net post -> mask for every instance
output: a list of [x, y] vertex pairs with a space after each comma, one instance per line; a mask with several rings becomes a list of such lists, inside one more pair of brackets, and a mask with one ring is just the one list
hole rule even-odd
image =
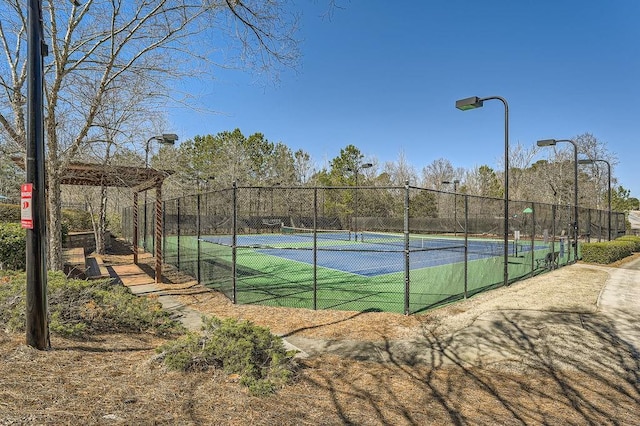
[[409, 246], [410, 242], [409, 227], [409, 183], [408, 179], [405, 183], [404, 212], [404, 249], [405, 261], [404, 304], [404, 314], [409, 316], [410, 312], [409, 300], [410, 288], [410, 257]]
[[232, 275], [233, 297], [233, 303], [237, 305], [237, 279], [236, 275], [237, 247], [237, 191], [238, 189], [236, 181], [233, 181], [233, 198], [232, 202], [233, 206], [232, 217]]
[[318, 217], [317, 200], [317, 187], [314, 187], [314, 202], [313, 225], [314, 234], [313, 237], [313, 309], [317, 311], [317, 221]]

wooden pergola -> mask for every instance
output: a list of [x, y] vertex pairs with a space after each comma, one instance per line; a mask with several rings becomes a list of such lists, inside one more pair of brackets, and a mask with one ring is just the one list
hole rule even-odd
[[[155, 282], [160, 284], [162, 275], [162, 244], [163, 238], [162, 215], [162, 193], [161, 188], [164, 180], [174, 172], [149, 168], [125, 166], [104, 165], [95, 163], [72, 162], [64, 169], [61, 175], [61, 184], [85, 186], [101, 186], [125, 188], [131, 188], [133, 192], [133, 249], [134, 263], [138, 265], [138, 194], [151, 189], [155, 189]], [[24, 168], [24, 158], [14, 157], [13, 161], [22, 168]]]

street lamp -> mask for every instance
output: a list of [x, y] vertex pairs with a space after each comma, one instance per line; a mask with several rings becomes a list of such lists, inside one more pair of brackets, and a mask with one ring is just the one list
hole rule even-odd
[[358, 232], [357, 226], [358, 204], [357, 190], [358, 188], [358, 175], [360, 170], [370, 168], [374, 165], [371, 163], [365, 163], [360, 165], [356, 164], [356, 166], [352, 167], [347, 167], [346, 170], [354, 173], [355, 177], [354, 204], [355, 204], [354, 209], [354, 227], [355, 241], [357, 241], [357, 230]]
[[[163, 145], [174, 145], [178, 138], [177, 134], [164, 134], [160, 135], [153, 136], [146, 141], [145, 150], [145, 168], [149, 168], [149, 161], [150, 143], [155, 140], [156, 141]], [[147, 191], [145, 188], [144, 195], [144, 225], [143, 230], [144, 234], [144, 243], [145, 249], [148, 249], [147, 244]]]
[[454, 236], [457, 235], [457, 186], [460, 181], [458, 179], [454, 179], [456, 180], [450, 181], [445, 180], [440, 183], [445, 184], [453, 184], [454, 192]]
[[483, 106], [484, 101], [491, 100], [498, 100], [503, 103], [505, 111], [505, 117], [504, 122], [505, 126], [504, 131], [505, 146], [504, 151], [504, 180], [505, 184], [504, 195], [504, 286], [508, 285], [508, 247], [509, 221], [508, 217], [509, 197], [509, 187], [508, 183], [509, 169], [509, 134], [508, 103], [503, 97], [495, 96], [480, 98], [475, 96], [455, 101], [456, 108], [463, 111], [479, 108]]
[[602, 159], [582, 159], [578, 160], [578, 164], [594, 164], [597, 162], [603, 162], [607, 164], [608, 170], [608, 240], [611, 241], [611, 167], [610, 163], [606, 160]]
[[574, 231], [574, 264], [578, 259], [578, 235], [579, 233], [578, 208], [578, 149], [577, 144], [573, 140], [565, 139], [558, 140], [554, 139], [547, 139], [543, 140], [538, 140], [537, 145], [541, 147], [550, 146], [555, 146], [559, 142], [564, 142], [571, 143], [574, 148], [574, 225], [573, 223]]
[[161, 135], [157, 135], [150, 138], [146, 141], [145, 150], [145, 168], [148, 168], [149, 164], [150, 143], [155, 140], [156, 141], [163, 145], [174, 145], [178, 138], [177, 134], [163, 134]]

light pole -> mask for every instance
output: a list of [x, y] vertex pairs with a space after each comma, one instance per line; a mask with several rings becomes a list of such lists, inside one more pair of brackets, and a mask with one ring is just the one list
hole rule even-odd
[[603, 162], [607, 164], [608, 172], [608, 240], [611, 241], [611, 167], [610, 163], [606, 160], [602, 159], [582, 159], [578, 160], [578, 164], [594, 164], [597, 162]]
[[354, 173], [355, 179], [354, 202], [354, 227], [355, 241], [357, 241], [357, 230], [358, 232], [357, 226], [358, 204], [357, 189], [358, 191], [358, 175], [360, 170], [370, 168], [374, 165], [371, 163], [365, 163], [359, 165], [357, 164], [353, 167], [347, 167], [346, 170]]
[[505, 184], [504, 193], [504, 286], [508, 285], [508, 255], [509, 213], [509, 186], [508, 182], [509, 170], [509, 132], [508, 103], [503, 97], [497, 96], [492, 96], [483, 98], [473, 97], [457, 100], [455, 105], [457, 109], [464, 111], [479, 108], [483, 106], [483, 102], [489, 100], [498, 100], [503, 103], [505, 112], [504, 127], [504, 163], [505, 168], [504, 173], [504, 180]]
[[27, 94], [26, 113], [27, 123], [26, 128], [25, 189], [30, 198], [32, 223], [22, 225], [26, 233], [26, 249], [25, 253], [26, 263], [26, 344], [34, 348], [44, 350], [50, 348], [47, 293], [46, 226], [46, 181], [43, 100], [44, 96], [43, 79], [43, 58], [47, 53], [42, 22], [42, 0], [29, 0], [27, 6]]
[[456, 180], [450, 181], [445, 180], [440, 183], [445, 184], [453, 184], [454, 192], [454, 236], [457, 235], [457, 186], [460, 181], [458, 179], [454, 179]]
[[[163, 134], [161, 135], [157, 135], [150, 138], [146, 141], [145, 150], [145, 169], [149, 167], [149, 161], [150, 143], [155, 140], [156, 141], [163, 145], [174, 145], [178, 138], [177, 134]], [[148, 249], [147, 244], [147, 189], [144, 192], [144, 228], [143, 226], [144, 243], [145, 249]]]
[[578, 259], [578, 242], [579, 226], [578, 215], [579, 213], [578, 204], [578, 148], [575, 141], [567, 139], [555, 140], [557, 139], [547, 139], [545, 140], [538, 140], [537, 145], [541, 147], [548, 146], [555, 146], [559, 142], [563, 142], [572, 143], [574, 150], [574, 225], [573, 223], [574, 231], [574, 264]]

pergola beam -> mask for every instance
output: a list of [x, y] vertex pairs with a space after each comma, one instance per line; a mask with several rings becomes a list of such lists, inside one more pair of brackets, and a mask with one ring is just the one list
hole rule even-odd
[[[61, 184], [85, 186], [101, 186], [125, 188], [130, 187], [133, 192], [133, 227], [134, 231], [132, 240], [134, 256], [134, 263], [138, 265], [138, 193], [155, 188], [156, 193], [155, 204], [155, 283], [161, 283], [162, 259], [162, 194], [161, 189], [164, 179], [174, 173], [173, 171], [155, 169], [143, 167], [115, 166], [92, 163], [72, 162], [61, 172]], [[12, 161], [24, 170], [24, 157], [12, 157]]]

